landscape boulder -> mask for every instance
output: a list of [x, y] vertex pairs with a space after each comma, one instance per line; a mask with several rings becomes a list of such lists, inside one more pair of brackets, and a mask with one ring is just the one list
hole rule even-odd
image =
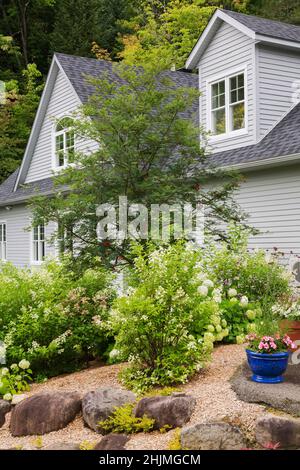
[[0, 428], [4, 425], [5, 421], [5, 415], [10, 411], [11, 407], [10, 403], [8, 401], [0, 399]]
[[282, 417], [269, 414], [257, 419], [256, 428], [256, 440], [262, 447], [266, 447], [269, 444], [278, 444], [280, 449], [285, 449], [300, 448], [300, 420], [288, 417]]
[[242, 433], [237, 427], [221, 422], [215, 422], [217, 423], [198, 424], [182, 429], [181, 434], [181, 445], [183, 449], [194, 450], [240, 450], [246, 447], [246, 443]]
[[125, 444], [128, 442], [129, 438], [127, 435], [123, 434], [107, 434], [109, 435], [103, 437], [100, 442], [95, 445], [94, 450], [125, 450]]
[[129, 391], [117, 388], [109, 387], [102, 387], [88, 393], [83, 397], [82, 403], [83, 419], [88, 426], [95, 431], [101, 433], [101, 429], [98, 422], [105, 420], [112, 415], [115, 409], [129, 403], [134, 403], [136, 400], [136, 395]]
[[138, 403], [134, 411], [135, 416], [139, 418], [143, 417], [145, 415], [155, 420], [154, 428], [159, 429], [165, 426], [169, 426], [172, 428], [181, 427], [189, 421], [194, 410], [195, 409], [196, 401], [194, 397], [181, 393], [176, 393], [170, 396], [158, 396], [142, 398]]
[[22, 401], [13, 408], [10, 425], [10, 431], [13, 436], [41, 435], [64, 428], [74, 419], [81, 409], [81, 400], [79, 394], [72, 392], [53, 392], [34, 395]]

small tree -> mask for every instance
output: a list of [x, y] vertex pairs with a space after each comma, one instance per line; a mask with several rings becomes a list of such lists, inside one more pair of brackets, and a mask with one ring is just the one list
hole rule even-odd
[[[172, 79], [172, 72], [161, 72], [159, 68], [150, 66], [145, 69], [135, 69], [128, 66], [118, 65], [113, 68], [113, 74], [90, 80], [95, 90], [87, 105], [83, 106], [81, 118], [74, 121], [76, 133], [82, 137], [92, 139], [100, 144], [98, 150], [89, 155], [75, 154], [75, 163], [54, 179], [57, 186], [69, 188], [68, 192], [57, 191], [53, 198], [37, 198], [34, 203], [35, 222], [55, 220], [60, 220], [61, 226], [72, 227], [72, 236], [79, 241], [77, 261], [87, 258], [90, 263], [91, 256], [100, 255], [109, 260], [127, 257], [128, 240], [121, 244], [112, 242], [99, 243], [96, 236], [97, 217], [96, 208], [102, 203], [118, 204], [119, 196], [127, 196], [129, 203], [140, 203], [149, 208], [151, 204], [164, 204], [203, 203], [209, 210], [211, 216], [206, 221], [207, 232], [225, 238], [224, 223], [230, 220], [241, 221], [242, 217], [238, 207], [231, 198], [232, 194], [238, 183], [236, 177], [213, 169], [206, 165], [207, 158], [203, 147], [199, 146], [199, 128], [192, 110], [199, 97], [198, 91], [190, 87], [177, 86]], [[224, 184], [210, 191], [201, 186], [207, 179], [215, 176], [227, 179]]]

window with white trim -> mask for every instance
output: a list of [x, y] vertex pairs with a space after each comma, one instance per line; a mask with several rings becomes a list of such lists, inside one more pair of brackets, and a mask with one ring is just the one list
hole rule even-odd
[[7, 259], [7, 238], [6, 223], [0, 223], [0, 258], [3, 262], [4, 261]]
[[32, 247], [32, 258], [33, 262], [37, 262], [38, 263], [43, 261], [45, 257], [45, 228], [44, 224], [40, 224], [40, 225], [33, 227], [32, 242], [33, 246]]
[[242, 130], [245, 129], [246, 108], [245, 95], [245, 74], [244, 72], [229, 76], [211, 84], [211, 130], [214, 135], [220, 135]]
[[56, 168], [63, 168], [74, 161], [75, 143], [75, 138], [74, 129], [72, 128], [73, 122], [71, 118], [65, 117], [58, 122], [55, 129], [55, 159], [54, 164]]
[[58, 248], [59, 256], [62, 257], [66, 254], [69, 253], [69, 254], [73, 254], [73, 227], [72, 225], [65, 227], [62, 223], [58, 223]]

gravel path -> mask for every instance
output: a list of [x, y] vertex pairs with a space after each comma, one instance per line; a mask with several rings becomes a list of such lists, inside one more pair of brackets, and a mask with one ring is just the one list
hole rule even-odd
[[[253, 429], [256, 418], [264, 413], [264, 406], [244, 403], [238, 399], [230, 387], [229, 380], [236, 369], [245, 359], [244, 347], [236, 345], [216, 347], [213, 355], [213, 359], [209, 367], [190, 382], [179, 389], [195, 396], [197, 400], [196, 408], [190, 423], [203, 423], [218, 420], [222, 420], [240, 426], [250, 439], [253, 437]], [[28, 394], [30, 396], [36, 393], [54, 390], [78, 391], [82, 395], [101, 386], [120, 386], [118, 382], [118, 374], [123, 366], [118, 364], [113, 366], [95, 367], [79, 372], [51, 379], [44, 384], [34, 384]], [[9, 415], [7, 415], [6, 422], [0, 430], [0, 449], [5, 449], [15, 447], [26, 449], [31, 449], [59, 442], [81, 443], [85, 441], [95, 443], [102, 439], [99, 435], [88, 428], [84, 427], [81, 417], [79, 417], [64, 429], [44, 435], [40, 438], [36, 436], [13, 438], [9, 432]], [[173, 436], [174, 430], [164, 434], [157, 432], [132, 436], [127, 444], [127, 449], [160, 450], [166, 450]]]

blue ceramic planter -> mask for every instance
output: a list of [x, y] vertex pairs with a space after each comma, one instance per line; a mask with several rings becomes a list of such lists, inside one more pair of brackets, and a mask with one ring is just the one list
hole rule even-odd
[[280, 383], [284, 380], [282, 376], [286, 370], [288, 365], [289, 353], [285, 352], [269, 354], [258, 353], [247, 349], [246, 351], [247, 355], [248, 363], [253, 373], [252, 380], [259, 383], [266, 383], [271, 384]]

